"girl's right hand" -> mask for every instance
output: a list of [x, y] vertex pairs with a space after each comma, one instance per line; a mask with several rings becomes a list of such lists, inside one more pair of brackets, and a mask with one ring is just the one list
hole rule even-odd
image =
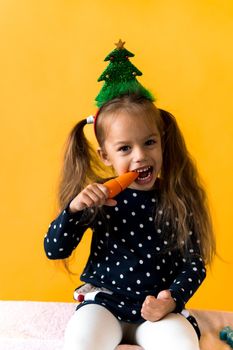
[[71, 202], [69, 206], [71, 213], [76, 213], [74, 212], [80, 211], [86, 208], [90, 208], [90, 207], [107, 205], [110, 206], [114, 206], [117, 204], [116, 200], [107, 198], [109, 197], [108, 188], [101, 184], [97, 183], [92, 183], [94, 184], [90, 184], [77, 195]]

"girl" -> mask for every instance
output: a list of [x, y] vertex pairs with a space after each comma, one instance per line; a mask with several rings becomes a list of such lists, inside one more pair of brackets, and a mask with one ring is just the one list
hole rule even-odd
[[101, 107], [95, 120], [95, 132], [99, 146], [98, 153], [103, 164], [114, 169], [115, 175], [120, 175], [129, 171], [135, 171], [139, 173], [138, 177], [128, 188], [113, 199], [108, 199], [108, 191], [103, 182], [96, 174], [97, 161], [84, 135], [83, 130], [86, 120], [80, 122], [75, 126], [70, 135], [65, 156], [63, 175], [60, 191], [60, 202], [63, 210], [56, 220], [52, 222], [44, 242], [48, 259], [63, 259], [68, 258], [81, 240], [84, 233], [89, 226], [93, 232], [91, 248], [89, 258], [81, 277], [85, 284], [79, 291], [88, 292], [68, 324], [65, 335], [64, 350], [113, 350], [123, 341], [140, 346], [145, 350], [199, 350], [198, 339], [200, 334], [196, 321], [184, 308], [186, 303], [199, 287], [206, 276], [205, 264], [210, 263], [215, 252], [215, 246], [210, 218], [205, 193], [199, 181], [197, 170], [186, 148], [183, 137], [173, 116], [169, 113], [156, 107], [153, 102], [137, 94], [126, 94], [107, 102]]

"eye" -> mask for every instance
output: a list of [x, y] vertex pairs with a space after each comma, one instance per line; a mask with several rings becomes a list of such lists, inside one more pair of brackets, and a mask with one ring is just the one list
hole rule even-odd
[[126, 145], [123, 146], [118, 149], [118, 151], [122, 152], [126, 152], [130, 150], [130, 146]]
[[145, 144], [145, 145], [150, 146], [155, 144], [158, 142], [154, 139], [150, 139], [146, 141]]

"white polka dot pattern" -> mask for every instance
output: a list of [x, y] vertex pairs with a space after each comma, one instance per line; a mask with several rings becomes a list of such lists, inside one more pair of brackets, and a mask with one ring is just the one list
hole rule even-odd
[[[111, 290], [118, 295], [115, 302], [116, 310], [123, 310], [116, 316], [124, 320], [140, 319], [140, 308], [133, 307], [134, 303], [142, 303], [146, 295], [157, 295], [159, 291], [169, 288], [177, 304], [177, 310], [181, 310], [205, 278], [205, 268], [199, 254], [198, 242], [195, 238], [195, 234], [191, 229], [188, 236], [195, 241], [189, 249], [190, 259], [183, 258], [179, 252], [168, 249], [169, 245], [168, 236], [174, 234], [171, 220], [160, 223], [159, 228], [154, 221], [154, 212], [158, 203], [156, 191], [139, 191], [127, 189], [117, 196], [117, 207], [104, 207], [102, 213], [97, 214], [96, 218], [90, 226], [93, 230], [91, 250], [89, 259], [81, 278], [85, 282], [104, 287]], [[66, 208], [50, 226], [43, 242], [48, 259], [61, 259], [69, 257], [81, 240], [87, 228], [85, 216], [85, 212], [79, 212], [71, 215]], [[120, 297], [131, 298], [127, 302], [130, 306], [130, 300], [135, 300], [132, 304], [132, 308], [125, 306], [123, 300], [119, 302]], [[110, 302], [106, 299], [101, 301], [108, 306]], [[159, 216], [163, 216], [162, 210], [158, 209]], [[122, 312], [127, 309], [127, 316]], [[93, 208], [89, 212], [94, 213]]]

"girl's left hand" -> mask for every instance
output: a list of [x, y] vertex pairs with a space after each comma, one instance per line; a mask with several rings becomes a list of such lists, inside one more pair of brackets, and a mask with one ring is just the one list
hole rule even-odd
[[141, 310], [141, 314], [144, 319], [152, 322], [157, 321], [161, 319], [165, 316], [175, 310], [176, 304], [174, 300], [171, 296], [171, 294], [169, 290], [163, 290], [158, 294], [157, 298], [153, 296], [147, 296], [144, 302], [143, 303]]

